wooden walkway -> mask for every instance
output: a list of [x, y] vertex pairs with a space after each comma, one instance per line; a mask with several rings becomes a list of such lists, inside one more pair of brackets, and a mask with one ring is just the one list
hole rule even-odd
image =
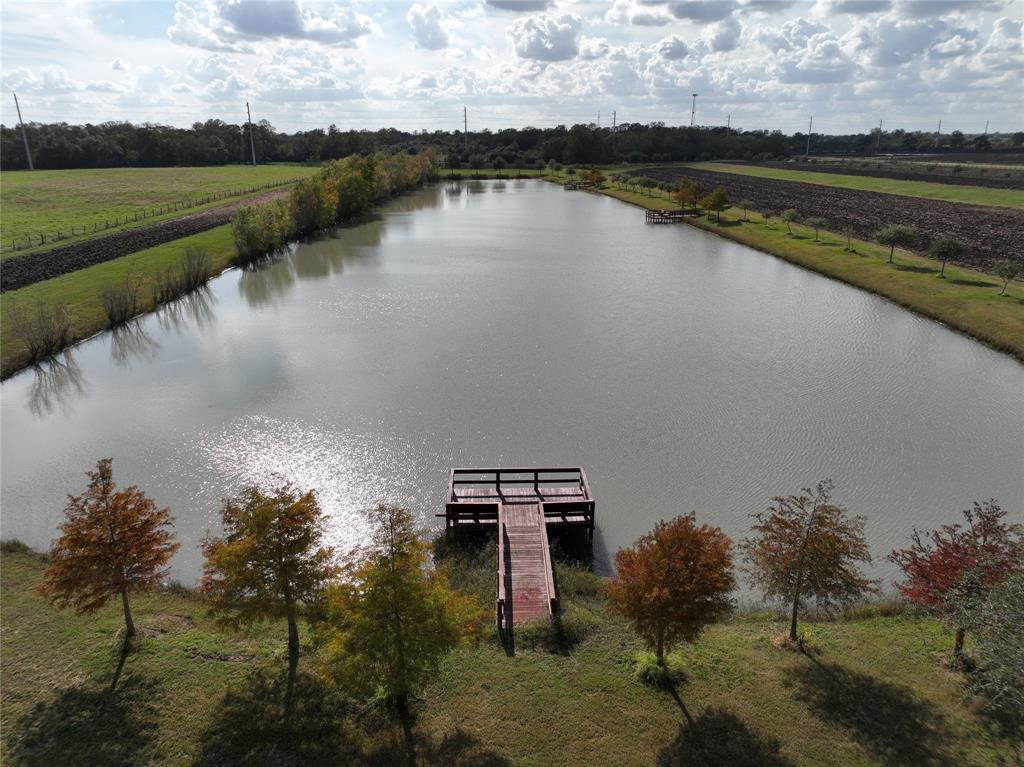
[[565, 469], [453, 469], [450, 474], [445, 516], [447, 530], [485, 525], [496, 525], [498, 533], [498, 562], [496, 584], [496, 620], [500, 630], [552, 614], [558, 611], [548, 536], [548, 525], [581, 527], [591, 536], [594, 524], [594, 503], [584, 469], [578, 467]]
[[678, 209], [670, 210], [659, 210], [647, 209], [645, 219], [647, 223], [663, 224], [683, 222], [686, 218], [699, 215], [699, 211]]

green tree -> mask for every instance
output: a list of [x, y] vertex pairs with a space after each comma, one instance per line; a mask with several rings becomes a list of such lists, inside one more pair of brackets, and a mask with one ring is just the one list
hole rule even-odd
[[819, 230], [828, 227], [828, 222], [825, 218], [819, 217], [811, 217], [805, 220], [805, 225], [811, 227], [814, 231], [815, 242], [819, 241]]
[[895, 247], [909, 247], [916, 243], [918, 239], [917, 233], [909, 227], [898, 225], [888, 225], [875, 234], [876, 241], [885, 246], [891, 247], [888, 262], [893, 264], [894, 252]]
[[266, 494], [255, 486], [245, 489], [238, 498], [225, 501], [222, 511], [223, 537], [205, 537], [202, 546], [205, 560], [200, 589], [210, 600], [213, 611], [219, 614], [221, 622], [233, 626], [268, 620], [287, 620], [289, 672], [286, 701], [289, 705], [299, 656], [298, 617], [320, 601], [326, 586], [337, 572], [333, 549], [322, 545], [326, 521], [312, 490], [301, 494], [287, 482]]
[[135, 486], [119, 490], [112, 477], [112, 458], [99, 460], [95, 471], [88, 472], [89, 487], [83, 496], [69, 496], [65, 512], [66, 520], [60, 526], [61, 535], [50, 548], [47, 567], [43, 573], [40, 592], [59, 606], [70, 606], [80, 613], [90, 613], [99, 609], [112, 597], [121, 597], [127, 639], [136, 635], [136, 631], [129, 604], [129, 593], [150, 590], [168, 576], [167, 564], [179, 547], [170, 529], [174, 521], [168, 509], [158, 509], [153, 501]]
[[705, 197], [701, 202], [701, 206], [707, 210], [709, 214], [713, 212], [716, 213], [716, 220], [719, 224], [721, 220], [721, 212], [731, 207], [726, 191], [721, 187], [717, 187], [714, 191]]
[[965, 252], [965, 248], [963, 244], [956, 239], [948, 238], [941, 238], [934, 241], [929, 248], [929, 256], [934, 259], [941, 260], [942, 264], [940, 271], [939, 277], [944, 278], [944, 271], [946, 264], [949, 259], [959, 259]]
[[411, 514], [403, 508], [381, 505], [367, 515], [371, 526], [370, 543], [345, 567], [341, 581], [328, 589], [323, 609], [313, 625], [323, 652], [321, 657], [326, 671], [351, 689], [377, 694], [401, 708], [451, 649], [478, 633], [483, 613], [471, 601], [450, 588], [442, 570], [428, 568], [429, 546], [415, 529]]
[[641, 537], [632, 547], [619, 550], [615, 555], [616, 575], [607, 586], [608, 595], [615, 610], [629, 619], [648, 646], [656, 652], [658, 665], [664, 666], [666, 652], [680, 641], [694, 641], [705, 626], [721, 618], [731, 607], [730, 593], [735, 586], [732, 564], [732, 541], [717, 527], [697, 524], [693, 513], [656, 525], [653, 531]]
[[798, 210], [793, 208], [783, 210], [779, 217], [786, 223], [789, 234], [792, 234], [791, 224], [798, 221], [800, 216]]
[[977, 666], [968, 683], [968, 691], [983, 698], [986, 707], [1006, 723], [1013, 723], [1017, 729], [1024, 727], [1024, 571], [1018, 571], [1005, 578], [987, 597], [976, 616]]
[[743, 212], [743, 220], [748, 222], [748, 211], [755, 208], [756, 206], [754, 202], [748, 199], [743, 199], [739, 201], [738, 205]]
[[1008, 284], [1010, 280], [1015, 279], [1021, 270], [1021, 265], [1017, 262], [1007, 259], [1001, 259], [994, 262], [991, 267], [994, 274], [1004, 280], [1003, 288], [999, 295], [1005, 295]]
[[873, 583], [862, 575], [856, 563], [871, 561], [864, 535], [865, 517], [849, 517], [846, 510], [831, 501], [833, 482], [824, 479], [814, 490], [805, 487], [799, 495], [776, 497], [766, 511], [754, 514], [753, 536], [744, 540], [741, 545], [746, 557], [745, 570], [752, 585], [760, 588], [767, 599], [778, 598], [791, 605], [789, 640], [798, 641], [797, 626], [799, 608], [810, 598], [824, 606], [853, 600], [873, 590]]

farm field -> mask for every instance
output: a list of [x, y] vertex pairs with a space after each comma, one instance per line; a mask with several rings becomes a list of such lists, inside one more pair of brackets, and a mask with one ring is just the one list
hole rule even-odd
[[232, 215], [240, 207], [284, 196], [289, 193], [287, 188], [278, 188], [226, 203], [222, 202], [196, 212], [190, 211], [146, 225], [120, 230], [60, 246], [52, 250], [21, 254], [6, 260], [0, 276], [2, 291], [15, 290], [83, 268], [115, 259], [177, 240], [229, 223]]
[[[820, 232], [820, 241], [815, 243], [812, 230], [797, 224], [793, 226], [794, 234], [789, 234], [784, 223], [776, 220], [768, 222], [752, 211], [744, 222], [742, 213], [735, 208], [722, 214], [721, 225], [702, 216], [687, 219], [690, 224], [885, 297], [907, 308], [927, 316], [1024, 360], [1024, 284], [1016, 280], [1009, 285], [1005, 296], [1000, 296], [1002, 280], [974, 269], [946, 265], [946, 279], [937, 279], [940, 263], [925, 257], [898, 250], [893, 264], [888, 263], [888, 249], [869, 241], [852, 238], [853, 253], [844, 252], [845, 238], [833, 232]], [[676, 206], [665, 193], [645, 194], [606, 186], [602, 193], [645, 208], [664, 209]]]
[[[954, 237], [968, 248], [962, 260], [967, 265], [984, 268], [994, 260], [1005, 258], [1024, 260], [1020, 247], [1019, 234], [1024, 228], [1024, 210], [1003, 207], [976, 205], [869, 191], [832, 185], [821, 185], [750, 174], [704, 169], [717, 163], [699, 166], [648, 168], [633, 174], [673, 183], [685, 177], [699, 182], [707, 188], [723, 187], [733, 202], [749, 198], [758, 209], [769, 209], [777, 214], [786, 209], [795, 208], [802, 218], [823, 217], [829, 222], [828, 230], [839, 231], [849, 228], [854, 236], [869, 240], [881, 228], [890, 224], [902, 224], [912, 227], [927, 238]], [[873, 179], [856, 178], [857, 184], [872, 183]], [[768, 173], [782, 173], [771, 169], [754, 169]], [[967, 187], [947, 187], [961, 192]], [[1004, 190], [982, 190], [1001, 194]]]
[[[74, 226], [77, 231], [139, 214], [141, 219], [123, 224], [121, 228], [149, 225], [155, 221], [177, 217], [248, 195], [231, 195], [240, 190], [310, 176], [318, 170], [316, 166], [276, 164], [252, 167], [240, 165], [205, 167], [131, 168], [62, 170], [8, 171], [0, 172], [0, 259], [55, 247], [53, 236], [58, 231], [68, 235]], [[219, 194], [219, 199], [206, 204], [142, 219], [141, 212], [205, 197]], [[23, 243], [30, 236], [37, 244], [40, 233], [46, 235], [47, 243], [17, 250], [11, 248], [12, 240]], [[60, 240], [59, 244], [86, 239], [97, 235], [91, 232]]]
[[1024, 167], [1008, 168], [999, 166], [947, 164], [929, 164], [921, 162], [881, 161], [831, 161], [827, 159], [815, 159], [808, 163], [775, 162], [746, 163], [727, 161], [720, 164], [782, 169], [801, 172], [835, 174], [893, 180], [914, 181], [959, 186], [971, 186], [998, 189], [1015, 189], [1024, 194]]
[[[712, 628], [676, 656], [686, 676], [673, 692], [656, 690], [633, 679], [631, 665], [639, 641], [622, 621], [607, 614], [592, 574], [559, 566], [557, 579], [578, 639], [553, 642], [543, 632], [519, 637], [516, 657], [508, 657], [492, 636], [448, 656], [418, 702], [404, 732], [397, 718], [373, 706], [349, 700], [315, 676], [308, 644], [299, 665], [297, 708], [291, 726], [280, 722], [281, 678], [285, 665], [285, 627], [273, 623], [235, 632], [217, 627], [199, 596], [183, 588], [135, 598], [135, 614], [143, 637], [133, 652], [121, 657], [119, 634], [124, 621], [113, 603], [90, 617], [52, 608], [34, 590], [45, 560], [7, 543], [0, 563], [6, 620], [0, 628], [5, 676], [1, 711], [3, 764], [107, 767], [126, 764], [173, 765], [388, 765], [406, 762], [413, 753], [419, 765], [574, 767], [605, 763], [611, 753], [617, 765], [727, 765], [769, 767], [936, 765], [993, 766], [1014, 764], [1015, 748], [963, 698], [961, 677], [944, 666], [953, 635], [937, 622], [882, 608], [837, 620], [803, 624], [816, 653], [806, 656], [774, 648], [770, 642], [785, 624], [771, 613], [742, 615]], [[481, 556], [479, 563], [451, 574], [453, 584], [493, 601], [493, 561]]]
[[761, 165], [720, 162], [702, 162], [677, 166], [699, 170], [748, 176], [772, 180], [797, 182], [860, 191], [922, 198], [931, 200], [978, 205], [1024, 209], [1024, 190], [1019, 188], [1009, 189], [995, 189], [982, 186], [962, 186], [938, 182], [901, 179], [898, 172], [881, 176], [870, 176], [832, 172], [819, 172], [816, 166], [765, 167]]

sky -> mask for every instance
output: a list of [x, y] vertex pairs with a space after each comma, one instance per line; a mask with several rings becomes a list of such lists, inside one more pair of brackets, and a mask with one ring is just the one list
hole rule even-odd
[[465, 0], [461, 2], [323, 2], [315, 0], [180, 0], [169, 2], [19, 2], [4, 0], [0, 11], [3, 88], [0, 117], [7, 126], [17, 121], [11, 90], [16, 91], [26, 121], [84, 123], [123, 120], [184, 126], [210, 118], [243, 123], [248, 99], [254, 120], [267, 119], [279, 130], [394, 127], [406, 130], [461, 130], [465, 106], [471, 129], [598, 123], [660, 121], [670, 125], [689, 124], [694, 92], [697, 124], [805, 132], [812, 117], [814, 133], [867, 132], [878, 126], [916, 130], [975, 133], [1024, 130], [1023, 0], [559, 0]]

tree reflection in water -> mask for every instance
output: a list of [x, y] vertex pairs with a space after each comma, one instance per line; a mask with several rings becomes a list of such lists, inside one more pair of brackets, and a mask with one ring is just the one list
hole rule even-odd
[[58, 408], [66, 415], [71, 414], [71, 406], [75, 399], [88, 394], [88, 387], [83, 373], [74, 358], [72, 349], [68, 349], [63, 354], [49, 359], [34, 367], [35, 376], [29, 391], [29, 410], [37, 417], [48, 416]]
[[132, 362], [136, 360], [151, 362], [157, 358], [160, 348], [160, 343], [147, 334], [141, 321], [135, 320], [111, 330], [111, 359], [119, 367], [130, 369]]
[[163, 306], [156, 314], [157, 321], [162, 329], [166, 332], [173, 331], [179, 335], [192, 323], [196, 328], [201, 329], [212, 323], [215, 317], [214, 307], [216, 302], [215, 296], [208, 287], [204, 286], [174, 301]]

